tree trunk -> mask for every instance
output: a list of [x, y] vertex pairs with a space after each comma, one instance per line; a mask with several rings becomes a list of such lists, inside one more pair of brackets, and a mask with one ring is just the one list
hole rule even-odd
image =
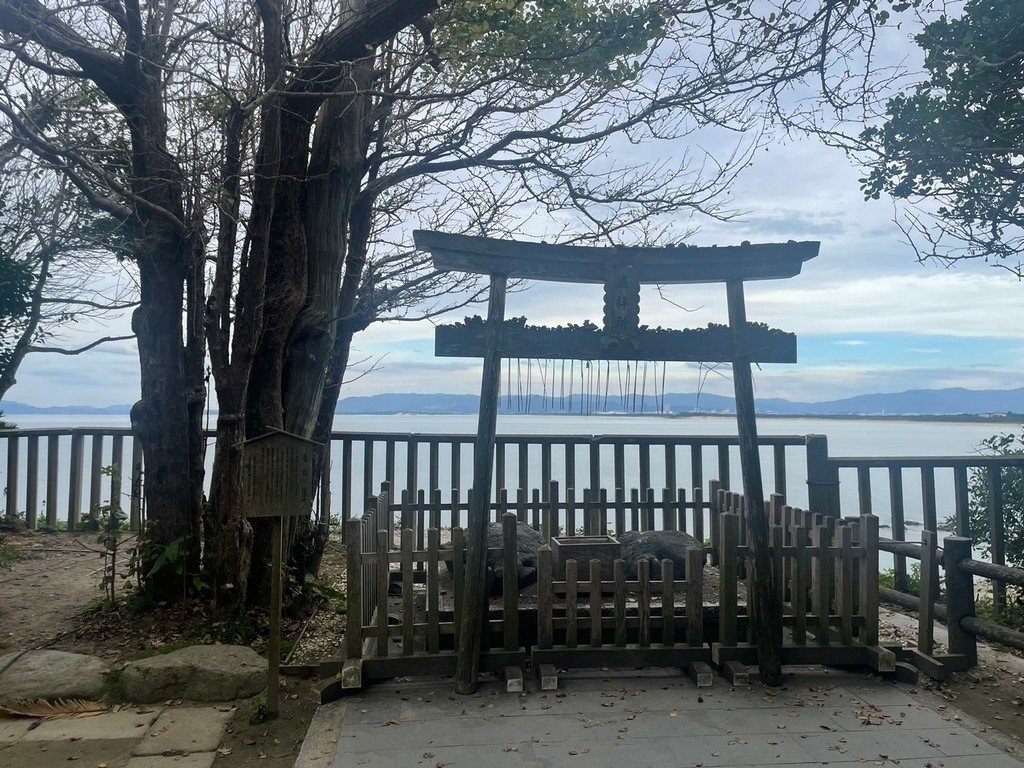
[[328, 99], [317, 123], [306, 186], [306, 209], [305, 224], [308, 258], [307, 299], [293, 326], [285, 362], [283, 398], [286, 430], [307, 437], [313, 434], [337, 332], [337, 303], [346, 261], [348, 233], [352, 209], [364, 170], [367, 147], [366, 139], [370, 107], [369, 89], [373, 72], [373, 59], [366, 59], [353, 65], [347, 81], [353, 90]]
[[[263, 328], [249, 374], [245, 412], [246, 437], [252, 439], [270, 428], [284, 428], [283, 379], [288, 340], [296, 318], [306, 299], [307, 256], [303, 212], [305, 196], [303, 182], [306, 170], [310, 125], [300, 119], [282, 114], [282, 158], [271, 224], [266, 276], [266, 293], [263, 306]], [[251, 520], [253, 530], [252, 555], [246, 598], [250, 604], [266, 604], [270, 594], [272, 521], [268, 519]]]
[[[131, 320], [140, 355], [141, 398], [131, 411], [133, 431], [143, 448], [148, 548], [142, 555], [146, 589], [153, 600], [174, 601], [189, 591], [189, 570], [197, 563], [202, 492], [202, 441], [194, 434], [203, 403], [201, 351], [204, 345], [201, 325], [195, 317], [204, 290], [199, 259], [204, 246], [196, 231], [187, 227], [184, 211], [183, 174], [167, 150], [167, 118], [163, 107], [161, 74], [156, 64], [144, 56], [128, 76], [131, 101], [123, 108], [132, 139], [132, 182], [134, 195], [147, 203], [134, 205], [135, 252], [140, 273], [140, 303]], [[170, 547], [177, 548], [179, 556], [154, 571], [153, 564]], [[182, 306], [189, 304], [189, 330], [184, 329]]]
[[[141, 303], [134, 313], [132, 324], [138, 340], [141, 378], [141, 399], [131, 410], [132, 429], [144, 451], [148, 550], [144, 556], [146, 572], [167, 546], [176, 546], [188, 558], [198, 550], [199, 493], [201, 489], [201, 477], [195, 477], [185, 370], [181, 305], [184, 285], [184, 258], [180, 269], [170, 269], [168, 264], [156, 264], [152, 258], [144, 257], [139, 260]], [[149, 575], [144, 582], [151, 599], [171, 602], [186, 594], [185, 574], [176, 572], [179, 562], [171, 562]], [[180, 243], [165, 243], [167, 253], [180, 253]], [[151, 231], [147, 240], [155, 247], [158, 240]]]
[[[317, 122], [306, 185], [306, 234], [308, 265], [308, 290], [306, 302], [296, 319], [287, 347], [283, 383], [284, 424], [286, 431], [313, 438], [338, 329], [337, 303], [346, 261], [348, 231], [352, 207], [360, 186], [367, 150], [366, 134], [371, 104], [368, 93], [373, 73], [373, 59], [369, 58], [353, 65], [346, 81], [349, 90], [328, 100]], [[286, 533], [286, 551], [290, 553], [290, 566], [299, 583], [318, 570], [329, 533], [327, 525], [320, 525], [310, 517], [294, 518]], [[318, 466], [313, 478], [319, 478], [320, 470]]]

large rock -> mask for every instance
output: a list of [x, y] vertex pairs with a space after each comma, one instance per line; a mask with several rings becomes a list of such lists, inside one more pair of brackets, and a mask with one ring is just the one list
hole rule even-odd
[[86, 655], [54, 650], [34, 650], [21, 653], [13, 653], [0, 657], [0, 704], [27, 699], [38, 699], [79, 698], [95, 700], [102, 698], [104, 688], [104, 676], [109, 670], [108, 665], [99, 659]]
[[139, 703], [153, 703], [170, 699], [181, 699], [206, 702], [227, 701], [254, 696], [266, 687], [268, 662], [248, 647], [231, 645], [195, 645], [169, 653], [131, 662], [123, 668], [122, 681], [125, 696], [131, 701]]
[[[541, 534], [527, 524], [521, 522], [517, 524], [517, 585], [520, 590], [537, 582], [537, 568], [538, 552], [545, 542]], [[500, 554], [488, 554], [486, 573], [486, 584], [488, 595], [499, 596], [503, 593], [503, 560]], [[501, 524], [490, 523], [488, 529], [487, 549], [500, 549], [503, 545], [503, 532]], [[451, 564], [447, 562], [447, 567], [451, 569]]]
[[[546, 543], [543, 536], [527, 524], [521, 522], [517, 524], [517, 585], [520, 590], [537, 582], [538, 558], [539, 549]], [[504, 574], [503, 557], [499, 554], [489, 554], [487, 561], [487, 581], [488, 593], [494, 597], [503, 594]], [[497, 523], [491, 523], [488, 528], [488, 549], [500, 549], [503, 545], [503, 527]]]
[[660, 562], [665, 559], [672, 560], [674, 567], [674, 578], [679, 579], [685, 578], [687, 552], [693, 549], [702, 549], [702, 543], [684, 531], [628, 531], [617, 537], [621, 545], [621, 557], [626, 564], [627, 578], [632, 579], [637, 578], [638, 564], [642, 559], [652, 563], [651, 573], [660, 575]]

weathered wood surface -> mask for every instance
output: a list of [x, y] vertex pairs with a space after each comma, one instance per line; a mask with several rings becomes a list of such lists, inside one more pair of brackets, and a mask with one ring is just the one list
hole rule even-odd
[[488, 308], [488, 321], [491, 327], [487, 340], [481, 384], [477, 437], [474, 447], [474, 474], [473, 495], [468, 516], [468, 552], [463, 610], [457, 648], [458, 654], [455, 688], [460, 694], [471, 694], [476, 690], [482, 634], [480, 630], [483, 624], [486, 603], [485, 588], [487, 535], [495, 445], [496, 425], [500, 385], [501, 361], [497, 329], [504, 319], [507, 275], [497, 272], [491, 275]]
[[761, 680], [770, 685], [779, 685], [782, 680], [781, 661], [778, 654], [782, 643], [782, 607], [771, 564], [768, 515], [764, 505], [765, 494], [761, 473], [761, 463], [758, 445], [751, 363], [754, 356], [748, 340], [742, 330], [747, 324], [742, 280], [733, 279], [726, 283], [729, 323], [734, 336], [734, 357], [732, 364], [743, 486], [748, 512], [745, 529], [747, 533], [752, 556], [747, 561], [752, 589], [750, 597], [751, 609], [757, 627], [756, 639]]
[[500, 271], [512, 278], [584, 283], [605, 283], [609, 258], [631, 266], [634, 277], [639, 283], [695, 283], [789, 278], [799, 274], [803, 263], [818, 255], [820, 243], [812, 241], [724, 246], [612, 247], [561, 245], [452, 234], [433, 231], [418, 230], [413, 233], [417, 247], [432, 254], [435, 268], [439, 270], [491, 274]]
[[[729, 338], [728, 329], [694, 329], [689, 332], [639, 331], [635, 338], [625, 341], [615, 340], [602, 331], [581, 329], [515, 328], [504, 325], [500, 330], [500, 348], [502, 358], [526, 358], [539, 359], [702, 362], [732, 362], [739, 350], [736, 340]], [[746, 355], [752, 363], [795, 363], [797, 359], [796, 335], [751, 324], [743, 328], [743, 348], [750, 350]], [[468, 327], [460, 325], [440, 325], [435, 328], [435, 357], [485, 357], [488, 326]]]

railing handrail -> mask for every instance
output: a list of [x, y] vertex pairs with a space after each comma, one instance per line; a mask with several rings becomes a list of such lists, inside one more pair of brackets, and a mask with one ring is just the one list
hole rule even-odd
[[[669, 442], [683, 445], [693, 443], [724, 443], [732, 445], [738, 444], [738, 435], [671, 435], [649, 434], [553, 434], [521, 433], [499, 433], [496, 437], [497, 441], [512, 442], [572, 442], [582, 444], [592, 442], [625, 442], [632, 444], [647, 442], [665, 443]], [[473, 442], [477, 435], [470, 433], [390, 432], [343, 431], [332, 431], [332, 439], [412, 440], [419, 442], [457, 440], [461, 442]], [[803, 446], [806, 438], [802, 435], [759, 435], [759, 442]]]
[[965, 456], [915, 456], [869, 457], [829, 456], [829, 462], [839, 468], [941, 468], [1005, 466], [1024, 466], [1024, 455], [1000, 455], [978, 454]]
[[[574, 443], [578, 444], [601, 443], [621, 443], [629, 445], [637, 445], [647, 443], [685, 445], [700, 443], [738, 445], [738, 435], [671, 435], [649, 434], [574, 434], [498, 433], [496, 440], [505, 443], [528, 442], [532, 444], [549, 443]], [[467, 433], [399, 432], [379, 431], [337, 430], [331, 433], [331, 440], [362, 440], [428, 443], [433, 442], [449, 442], [472, 443], [476, 438], [475, 434]], [[131, 436], [132, 427], [98, 426], [87, 427], [51, 427], [4, 429], [0, 430], [0, 438], [79, 434], [89, 435], [98, 433]], [[766, 445], [782, 445], [803, 446], [805, 441], [804, 435], [759, 435], [759, 442]], [[204, 438], [216, 437], [216, 430], [203, 429]]]
[[37, 436], [47, 437], [53, 435], [63, 436], [100, 434], [111, 435], [132, 436], [132, 427], [102, 426], [70, 426], [68, 427], [50, 427], [30, 428], [0, 429], [0, 438], [11, 438]]

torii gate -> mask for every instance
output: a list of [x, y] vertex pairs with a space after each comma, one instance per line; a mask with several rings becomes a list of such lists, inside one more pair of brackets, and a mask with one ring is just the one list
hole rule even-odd
[[[422, 231], [414, 232], [416, 247], [431, 253], [435, 270], [489, 275], [490, 283], [487, 321], [479, 326], [438, 326], [434, 349], [439, 356], [483, 357], [483, 371], [474, 462], [473, 493], [468, 515], [468, 548], [463, 617], [457, 650], [456, 691], [465, 694], [476, 690], [482, 627], [486, 611], [485, 581], [487, 530], [502, 357], [527, 357], [587, 360], [660, 360], [732, 363], [744, 494], [753, 503], [764, 500], [751, 370], [751, 362], [796, 363], [796, 336], [747, 322], [743, 286], [744, 281], [790, 278], [799, 274], [804, 262], [818, 255], [820, 243], [791, 241], [778, 244], [742, 244], [738, 246], [601, 247], [556, 245]], [[506, 285], [509, 278], [574, 283], [602, 283], [606, 286], [603, 329], [564, 328], [553, 342], [548, 328], [505, 328]], [[725, 282], [730, 326], [724, 335], [697, 330], [653, 331], [639, 327], [640, 284], [682, 284]], [[763, 508], [748, 510], [748, 540], [751, 550], [754, 588], [750, 606], [758, 640], [758, 660], [762, 680], [772, 685], [781, 682], [782, 606], [770, 564], [768, 519]]]

